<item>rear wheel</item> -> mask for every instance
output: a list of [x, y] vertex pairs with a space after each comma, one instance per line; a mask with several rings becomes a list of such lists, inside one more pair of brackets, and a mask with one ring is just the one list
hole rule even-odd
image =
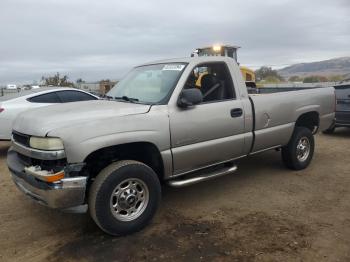
[[302, 127], [296, 127], [294, 131], [291, 139], [288, 144], [282, 148], [282, 158], [285, 165], [289, 168], [294, 170], [298, 170], [305, 169], [310, 163], [312, 159], [314, 151], [314, 138], [312, 132], [308, 128]]
[[99, 227], [108, 234], [115, 235], [124, 235], [138, 231], [145, 227], [150, 221], [154, 215], [160, 202], [161, 194], [161, 188], [159, 180], [157, 176], [153, 170], [145, 164], [135, 161], [128, 160], [114, 163], [103, 169], [92, 184], [89, 199], [89, 207], [91, 216]]

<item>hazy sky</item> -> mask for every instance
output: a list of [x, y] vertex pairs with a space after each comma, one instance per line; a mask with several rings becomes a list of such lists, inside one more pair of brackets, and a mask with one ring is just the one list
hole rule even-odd
[[281, 66], [299, 62], [314, 61], [350, 55], [350, 0], [248, 0], [242, 1], [226, 0], [206, 1], [188, 0], [178, 1], [157, 0], [138, 1], [98, 0], [0, 0], [0, 84], [38, 80], [44, 75], [59, 72], [69, 75], [70, 79], [98, 80], [102, 78], [119, 79], [133, 66], [143, 62], [165, 58], [189, 56], [196, 47], [211, 45], [215, 43], [227, 43], [242, 46], [238, 54], [240, 63], [250, 66], [272, 65]]

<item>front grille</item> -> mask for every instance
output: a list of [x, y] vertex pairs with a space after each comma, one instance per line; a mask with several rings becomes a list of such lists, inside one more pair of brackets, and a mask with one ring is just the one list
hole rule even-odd
[[30, 137], [29, 135], [22, 134], [14, 131], [12, 134], [13, 136], [13, 140], [18, 143], [27, 147], [29, 147], [29, 143]]
[[17, 153], [18, 156], [20, 161], [21, 161], [24, 166], [30, 166], [32, 165], [32, 161], [31, 158], [21, 154]]
[[17, 152], [17, 155], [19, 160], [23, 165], [24, 166], [39, 166], [44, 170], [53, 170], [56, 172], [60, 171], [67, 165], [67, 161], [64, 157], [64, 159], [54, 160], [44, 160], [32, 158], [21, 154]]

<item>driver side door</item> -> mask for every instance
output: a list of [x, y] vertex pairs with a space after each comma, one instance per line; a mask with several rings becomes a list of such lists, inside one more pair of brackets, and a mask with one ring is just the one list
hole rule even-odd
[[[209, 101], [205, 101], [198, 105], [186, 108], [175, 107], [169, 110], [170, 118], [171, 142], [173, 158], [174, 175], [179, 175], [220, 163], [242, 156], [244, 145], [244, 115], [242, 101], [236, 99], [233, 83], [227, 65], [221, 62], [204, 65], [200, 65], [193, 69], [193, 73], [189, 78], [190, 81], [189, 86], [193, 87], [193, 80], [198, 89], [204, 89], [204, 86], [198, 86], [203, 75], [198, 74], [201, 70], [203, 74], [210, 74], [216, 77], [221, 84], [221, 88], [225, 88], [224, 92], [217, 92], [222, 94], [218, 98], [213, 97]], [[207, 71], [203, 72], [203, 66], [207, 67]], [[205, 89], [211, 90], [210, 86]], [[195, 74], [195, 79], [192, 78]]]

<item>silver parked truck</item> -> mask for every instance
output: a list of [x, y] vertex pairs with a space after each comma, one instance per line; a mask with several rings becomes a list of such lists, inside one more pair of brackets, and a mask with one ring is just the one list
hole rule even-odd
[[8, 153], [7, 162], [14, 182], [22, 192], [38, 202], [52, 208], [67, 209], [87, 204], [92, 218], [101, 229], [112, 235], [122, 235], [141, 230], [154, 216], [161, 198], [161, 184], [167, 184], [174, 187], [187, 186], [198, 182], [233, 173], [238, 169], [235, 160], [270, 149], [281, 149], [282, 160], [289, 169], [298, 170], [306, 168], [311, 162], [314, 151], [314, 134], [330, 127], [334, 118], [335, 100], [334, 88], [323, 88], [249, 96], [239, 68], [234, 59], [227, 57], [207, 57], [203, 56], [154, 62], [136, 67], [108, 93], [109, 100], [77, 102], [34, 109], [19, 115], [13, 126], [12, 145]]

